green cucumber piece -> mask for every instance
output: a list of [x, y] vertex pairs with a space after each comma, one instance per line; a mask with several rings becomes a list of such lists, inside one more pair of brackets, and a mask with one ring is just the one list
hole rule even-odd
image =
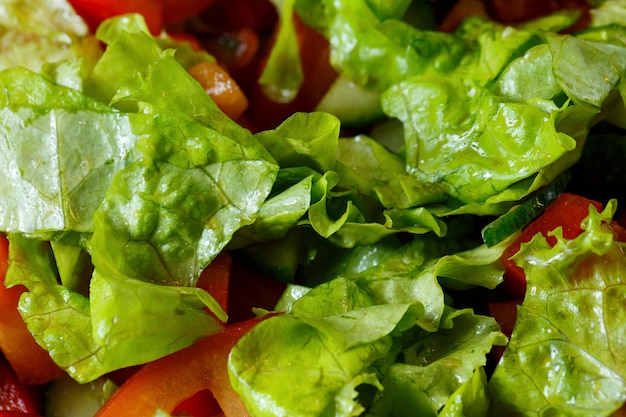
[[336, 116], [345, 127], [354, 127], [363, 126], [374, 122], [381, 118], [383, 114], [380, 102], [380, 92], [365, 89], [359, 85], [341, 76], [339, 76], [334, 82], [318, 104], [316, 110], [330, 113]]
[[535, 195], [496, 219], [483, 228], [482, 233], [483, 240], [488, 247], [495, 246], [524, 227], [541, 214], [548, 205], [557, 198], [559, 194], [563, 191], [569, 180], [569, 175], [562, 175], [553, 183]]
[[47, 388], [46, 395], [45, 415], [49, 417], [89, 417], [94, 415], [111, 396], [117, 387], [111, 380], [105, 377], [101, 377], [89, 383], [81, 384], [69, 377], [67, 376], [52, 381]]

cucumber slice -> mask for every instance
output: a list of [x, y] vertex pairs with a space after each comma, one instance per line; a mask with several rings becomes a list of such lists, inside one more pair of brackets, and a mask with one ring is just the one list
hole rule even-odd
[[383, 114], [380, 102], [380, 92], [365, 89], [340, 75], [331, 86], [325, 95], [318, 104], [316, 110], [330, 113], [336, 116], [345, 127], [355, 127], [367, 125], [381, 118]]
[[552, 184], [531, 198], [523, 202], [484, 227], [482, 231], [483, 240], [488, 247], [494, 246], [501, 242], [525, 226], [541, 214], [548, 205], [557, 198], [559, 194], [563, 191], [569, 180], [569, 175], [562, 175]]
[[51, 417], [88, 417], [93, 416], [113, 393], [118, 388], [110, 379], [103, 377], [91, 382], [85, 384], [81, 384], [72, 379], [68, 376], [66, 376], [51, 382], [46, 391], [46, 416]]

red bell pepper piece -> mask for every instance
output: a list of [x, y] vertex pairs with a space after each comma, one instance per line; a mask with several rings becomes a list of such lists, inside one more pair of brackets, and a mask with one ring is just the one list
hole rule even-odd
[[255, 318], [239, 323], [229, 325], [220, 332], [199, 341], [191, 346], [143, 366], [122, 385], [96, 414], [95, 417], [116, 417], [120, 416], [133, 417], [151, 416], [159, 408], [171, 414], [179, 404], [203, 390], [210, 390], [225, 415], [242, 417], [248, 415], [245, 405], [230, 385], [227, 367], [228, 356], [232, 348], [243, 335], [264, 318]]

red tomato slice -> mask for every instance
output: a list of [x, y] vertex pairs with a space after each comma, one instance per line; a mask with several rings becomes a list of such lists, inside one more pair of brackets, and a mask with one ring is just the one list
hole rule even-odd
[[22, 286], [15, 286], [7, 289], [4, 285], [4, 280], [8, 264], [8, 241], [4, 235], [0, 235], [0, 349], [18, 375], [19, 380], [23, 383], [32, 385], [45, 383], [62, 376], [64, 372], [52, 361], [47, 351], [37, 344], [20, 315], [17, 309], [19, 298], [26, 288]]
[[153, 35], [158, 35], [161, 31], [163, 23], [163, 4], [158, 0], [68, 0], [75, 10], [85, 21], [93, 32], [95, 31], [99, 24], [106, 19], [115, 16], [130, 13], [139, 13], [144, 16], [147, 25]]
[[173, 416], [181, 415], [195, 417], [212, 417], [221, 413], [221, 409], [213, 395], [209, 390], [203, 390], [198, 392], [188, 399], [179, 404], [172, 413]]
[[187, 18], [192, 17], [200, 13], [204, 9], [211, 4], [215, 0], [160, 0], [163, 12], [163, 23], [167, 25], [181, 22]]
[[580, 11], [581, 15], [578, 21], [571, 30], [580, 30], [587, 26], [590, 20], [589, 5], [585, 0], [553, 0], [549, 1], [541, 0], [519, 0], [514, 2], [506, 0], [490, 0], [486, 2], [487, 8], [492, 16], [499, 21], [508, 24], [513, 24], [522, 22], [548, 15], [559, 10], [567, 9]]
[[0, 417], [41, 417], [37, 414], [27, 413], [16, 411], [0, 411]]
[[0, 411], [5, 413], [10, 411], [22, 413], [31, 413], [35, 415], [43, 412], [43, 395], [44, 391], [38, 386], [27, 386], [20, 382], [17, 376], [9, 364], [4, 358], [0, 358]]
[[182, 402], [202, 390], [209, 390], [218, 402], [225, 416], [242, 417], [249, 415], [243, 402], [230, 385], [227, 366], [228, 356], [232, 348], [242, 336], [264, 318], [260, 317], [228, 326], [218, 333], [201, 340], [191, 346], [143, 366], [122, 385], [96, 414], [95, 417], [141, 417], [153, 415], [158, 408], [170, 413]]
[[[493, 302], [488, 304], [488, 313], [497, 321], [500, 326], [502, 331], [507, 337], [511, 336], [516, 319], [517, 313], [517, 307], [523, 300], [513, 300], [509, 301]], [[493, 346], [492, 353], [495, 362], [499, 361], [506, 347], [507, 346]]]
[[542, 234], [550, 245], [556, 244], [556, 238], [552, 236], [547, 236], [548, 232], [552, 231], [558, 227], [562, 227], [564, 239], [572, 239], [578, 236], [582, 231], [580, 224], [588, 215], [590, 205], [595, 206], [598, 211], [602, 210], [602, 204], [571, 193], [562, 193], [557, 199], [548, 206], [543, 214], [533, 222], [529, 224], [519, 237], [504, 251], [502, 258], [506, 270], [502, 287], [517, 300], [523, 298], [526, 290], [526, 279], [523, 269], [519, 267], [509, 258], [519, 251], [521, 244], [529, 241], [538, 233]]
[[228, 312], [228, 306], [230, 279], [232, 264], [232, 256], [226, 251], [221, 253], [204, 269], [200, 276], [197, 287], [201, 288], [210, 293], [225, 311]]
[[[307, 26], [295, 15], [295, 26], [298, 39], [304, 81], [300, 90], [294, 100], [289, 103], [278, 103], [267, 97], [261, 86], [257, 83], [251, 86], [247, 96], [251, 104], [244, 115], [247, 119], [252, 129], [256, 131], [275, 128], [278, 124], [297, 111], [312, 111], [322, 98], [337, 76], [336, 70], [330, 65], [329, 58], [330, 48], [327, 39], [319, 33]], [[252, 76], [248, 73], [247, 77], [257, 80], [268, 57], [271, 49], [267, 48], [267, 55], [261, 63], [258, 74]]]

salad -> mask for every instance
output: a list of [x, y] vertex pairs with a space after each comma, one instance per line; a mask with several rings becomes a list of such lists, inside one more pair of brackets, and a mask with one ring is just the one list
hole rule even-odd
[[618, 416], [626, 400], [626, 277], [624, 196], [626, 148], [626, 4], [619, 0], [501, 2], [470, 0], [319, 1], [173, 0], [5, 0], [0, 8], [0, 191], [0, 360], [0, 416], [149, 416]]

